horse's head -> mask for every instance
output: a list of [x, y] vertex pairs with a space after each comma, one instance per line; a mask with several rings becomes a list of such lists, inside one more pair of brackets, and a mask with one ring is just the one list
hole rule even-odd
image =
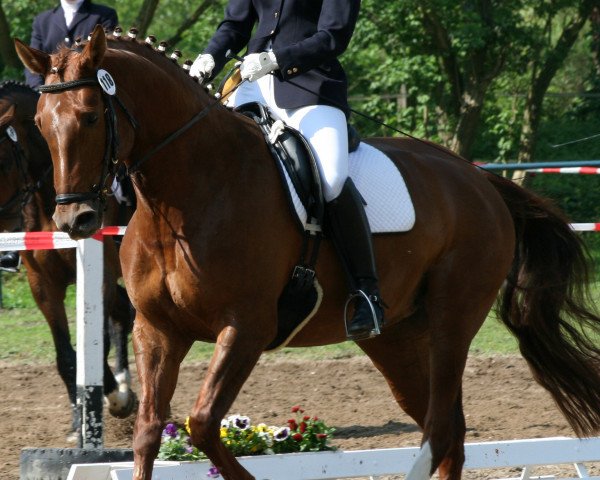
[[22, 174], [23, 166], [18, 143], [20, 128], [15, 119], [15, 105], [0, 99], [0, 231], [13, 231], [21, 227], [21, 201], [23, 181]]
[[114, 115], [98, 78], [97, 73], [107, 48], [106, 37], [101, 27], [97, 26], [81, 52], [64, 48], [55, 54], [50, 55], [30, 47], [16, 39], [15, 44], [18, 55], [26, 67], [33, 72], [44, 76], [46, 84], [40, 88], [42, 94], [37, 106], [36, 123], [48, 144], [54, 167], [54, 182], [57, 194], [57, 204], [53, 218], [59, 229], [68, 233], [73, 238], [89, 237], [101, 226], [108, 178], [112, 170], [113, 150], [110, 114]]

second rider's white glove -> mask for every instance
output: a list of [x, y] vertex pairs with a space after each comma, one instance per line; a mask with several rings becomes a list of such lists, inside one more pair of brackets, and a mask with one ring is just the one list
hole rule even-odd
[[209, 54], [200, 54], [196, 59], [190, 68], [189, 75], [198, 78], [209, 78], [215, 66], [215, 62], [213, 56]]
[[270, 52], [263, 52], [250, 54], [245, 57], [240, 67], [240, 71], [242, 79], [247, 79], [252, 82], [273, 71], [279, 68], [277, 61], [273, 52], [269, 51]]

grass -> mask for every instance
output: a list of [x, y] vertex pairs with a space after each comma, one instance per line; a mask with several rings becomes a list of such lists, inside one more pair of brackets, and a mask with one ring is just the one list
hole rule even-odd
[[[2, 330], [0, 337], [0, 361], [15, 363], [53, 363], [56, 356], [49, 328], [41, 313], [37, 308], [29, 290], [25, 274], [21, 272], [17, 274], [2, 274], [3, 304], [5, 308], [0, 310], [0, 326]], [[490, 355], [518, 353], [516, 342], [505, 327], [490, 314], [471, 346], [472, 354]], [[362, 355], [362, 351], [353, 342], [345, 342], [339, 344], [307, 348], [288, 348], [269, 355], [287, 359], [336, 359]], [[188, 355], [186, 361], [199, 361], [208, 359], [212, 353], [213, 345], [197, 342]], [[73, 345], [75, 341], [75, 286], [68, 288], [66, 301]]]

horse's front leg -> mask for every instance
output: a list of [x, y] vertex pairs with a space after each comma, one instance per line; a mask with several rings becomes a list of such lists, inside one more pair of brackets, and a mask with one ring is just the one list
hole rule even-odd
[[220, 420], [225, 416], [256, 363], [272, 335], [268, 331], [269, 329], [260, 327], [258, 320], [250, 333], [249, 329], [242, 330], [234, 326], [225, 327], [218, 337], [214, 353], [206, 377], [190, 418], [190, 426], [192, 443], [205, 453], [226, 480], [254, 480], [253, 476], [242, 467], [220, 440]]
[[177, 382], [180, 364], [188, 351], [192, 343], [189, 339], [184, 338], [175, 331], [165, 332], [156, 327], [138, 311], [135, 321], [132, 336], [141, 394], [139, 406], [133, 434], [134, 468], [133, 480], [150, 480], [152, 476], [153, 463], [159, 451], [162, 431]]

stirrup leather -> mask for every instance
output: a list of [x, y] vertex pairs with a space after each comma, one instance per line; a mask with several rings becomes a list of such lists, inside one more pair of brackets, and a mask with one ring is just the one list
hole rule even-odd
[[352, 337], [349, 333], [349, 328], [348, 307], [354, 300], [358, 298], [362, 298], [366, 301], [369, 306], [370, 311], [373, 322], [373, 327], [371, 330], [371, 336], [375, 336], [380, 334], [381, 330], [373, 302], [379, 302], [379, 298], [376, 296], [370, 296], [360, 289], [350, 294], [346, 302], [344, 308], [344, 320], [346, 335], [350, 340]]

